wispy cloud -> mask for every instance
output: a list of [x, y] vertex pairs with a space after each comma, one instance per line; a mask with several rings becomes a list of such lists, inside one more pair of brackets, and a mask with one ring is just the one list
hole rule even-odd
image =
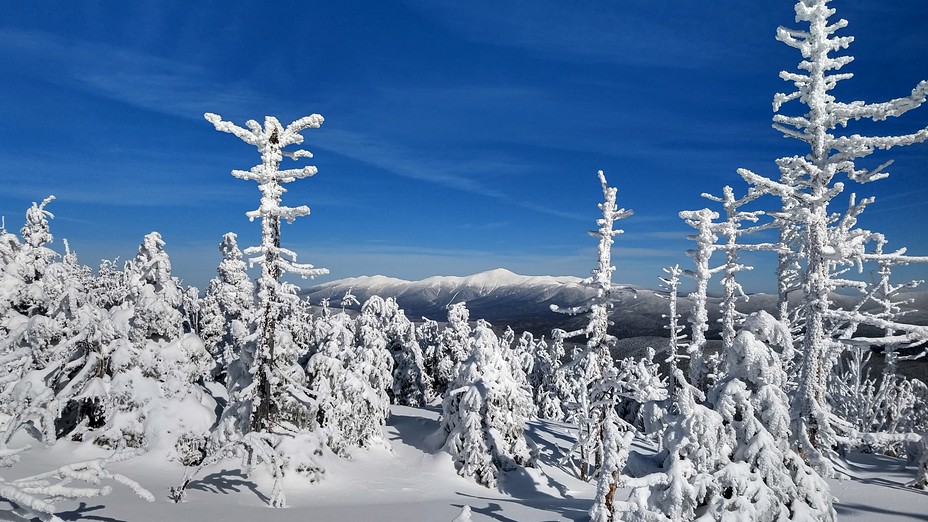
[[314, 136], [314, 145], [349, 158], [372, 165], [400, 176], [418, 180], [502, 201], [535, 211], [569, 219], [583, 220], [588, 217], [582, 214], [567, 212], [519, 199], [519, 197], [500, 190], [481, 180], [489, 174], [501, 172], [527, 172], [530, 166], [504, 159], [488, 159], [454, 160], [431, 156], [420, 150], [413, 150], [401, 145], [371, 138], [367, 135], [354, 131], [334, 129]]
[[[479, 42], [523, 48], [547, 59], [570, 61], [584, 60], [594, 62], [670, 66], [687, 69], [700, 67], [710, 56], [722, 52], [723, 47], [712, 48], [706, 46], [699, 55], [692, 52], [692, 34], [708, 29], [695, 24], [685, 33], [676, 30], [672, 24], [660, 23], [662, 19], [682, 15], [664, 12], [659, 15], [652, 10], [632, 9], [619, 3], [605, 2], [560, 2], [553, 0], [522, 0], [502, 2], [483, 0], [469, 3], [465, 6], [451, 2], [434, 2], [427, 0], [406, 0], [406, 4], [445, 25], [465, 38]], [[649, 34], [649, 39], [640, 38], [641, 34]]]
[[239, 199], [248, 191], [236, 183], [218, 184], [207, 178], [221, 176], [223, 172], [212, 173], [196, 163], [180, 163], [168, 154], [161, 158], [151, 157], [139, 163], [125, 162], [114, 167], [111, 155], [105, 154], [92, 158], [80, 158], [68, 157], [63, 159], [10, 157], [0, 154], [0, 171], [3, 175], [3, 193], [4, 197], [31, 201], [53, 193], [61, 201], [119, 207], [136, 207], [145, 208], [201, 205]]
[[244, 113], [262, 103], [262, 96], [245, 86], [210, 77], [207, 71], [194, 65], [147, 54], [120, 47], [74, 39], [66, 39], [50, 33], [4, 29], [0, 33], [0, 50], [12, 60], [29, 60], [31, 74], [41, 74], [44, 80], [78, 89], [88, 93], [156, 112], [189, 119], [201, 119], [204, 112], [220, 108]]

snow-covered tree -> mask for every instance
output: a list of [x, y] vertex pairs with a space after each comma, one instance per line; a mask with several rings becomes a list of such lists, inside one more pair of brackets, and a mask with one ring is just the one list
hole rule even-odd
[[0, 217], [0, 270], [3, 270], [12, 260], [21, 247], [21, 243], [16, 235], [9, 232], [6, 228], [5, 216]]
[[528, 375], [530, 387], [533, 392], [535, 407], [539, 418], [558, 421], [564, 420], [564, 407], [558, 385], [558, 370], [564, 355], [563, 340], [559, 343], [548, 342], [543, 338], [534, 343], [532, 372]]
[[500, 339], [494, 334], [489, 324], [480, 320], [468, 341], [468, 356], [455, 367], [454, 379], [443, 401], [442, 430], [446, 437], [445, 447], [451, 454], [459, 474], [472, 477], [487, 487], [496, 487], [499, 471], [512, 471], [518, 466], [534, 466], [536, 457], [525, 436], [525, 425], [532, 411], [531, 395], [511, 377], [509, 365], [502, 356]]
[[[836, 435], [830, 424], [826, 392], [826, 383], [835, 354], [842, 347], [830, 338], [830, 322], [851, 322], [880, 327], [884, 324], [863, 314], [848, 314], [831, 309], [830, 292], [843, 284], [831, 275], [838, 264], [859, 262], [869, 258], [864, 247], [873, 236], [850, 234], [849, 228], [835, 234], [843, 220], [834, 216], [828, 207], [844, 189], [844, 183], [837, 179], [840, 174], [857, 183], [865, 183], [885, 178], [887, 162], [873, 169], [857, 167], [855, 162], [879, 150], [922, 142], [928, 139], [928, 127], [908, 135], [890, 136], [841, 135], [839, 131], [855, 120], [866, 119], [877, 121], [899, 116], [923, 104], [928, 94], [928, 82], [920, 82], [908, 96], [881, 103], [839, 102], [831, 92], [841, 81], [851, 78], [851, 73], [837, 72], [853, 60], [851, 56], [831, 56], [850, 45], [854, 38], [835, 34], [847, 26], [847, 20], [829, 21], [835, 10], [829, 7], [829, 0], [802, 0], [796, 3], [796, 21], [808, 24], [807, 29], [778, 28], [777, 39], [803, 54], [798, 73], [784, 71], [779, 76], [795, 86], [794, 92], [775, 94], [773, 105], [775, 128], [786, 136], [806, 143], [810, 149], [808, 155], [782, 158], [777, 161], [781, 173], [778, 181], [741, 168], [738, 173], [753, 187], [762, 192], [780, 197], [783, 202], [781, 219], [790, 226], [799, 248], [799, 280], [801, 291], [802, 348], [799, 385], [794, 403], [793, 437], [800, 452], [816, 469], [827, 475], [833, 474], [830, 458]], [[895, 324], [896, 338], [924, 338], [926, 333], [923, 329]], [[792, 115], [783, 111], [797, 100], [805, 109]], [[847, 215], [859, 214], [852, 197]]]
[[416, 337], [416, 332], [413, 323], [407, 319], [403, 310], [399, 307], [394, 297], [384, 299], [373, 295], [362, 307], [362, 313], [358, 320], [360, 329], [366, 327], [381, 332], [386, 343], [386, 350], [392, 355], [392, 362], [381, 363], [383, 369], [392, 368], [391, 384], [387, 389], [391, 403], [419, 407], [425, 404], [426, 396], [430, 393], [427, 389], [428, 381], [423, 370], [424, 366], [423, 355]]
[[736, 198], [733, 189], [727, 185], [723, 189], [723, 196], [719, 197], [704, 193], [703, 197], [722, 204], [724, 210], [725, 220], [716, 225], [719, 235], [725, 238], [724, 244], [718, 247], [725, 252], [725, 263], [721, 266], [723, 275], [721, 282], [724, 290], [720, 310], [722, 349], [727, 350], [732, 344], [741, 316], [736, 309], [738, 299], [749, 300], [737, 278], [737, 273], [754, 268], [740, 262], [739, 255], [742, 250], [773, 249], [774, 245], [747, 245], [742, 242], [742, 237], [770, 228], [774, 223], [767, 223], [746, 227], [742, 225], [746, 222], [757, 223], [764, 212], [759, 210], [751, 211], [741, 210], [744, 206], [758, 199], [762, 193], [758, 191], [749, 191], [744, 197]]
[[144, 348], [147, 342], [171, 341], [178, 338], [183, 332], [183, 317], [180, 311], [183, 298], [183, 291], [177, 279], [172, 276], [170, 259], [164, 248], [165, 244], [159, 232], [151, 232], [145, 236], [134, 259], [127, 262], [125, 269], [129, 291], [128, 301], [134, 312], [130, 322], [130, 339], [140, 348]]
[[601, 448], [605, 415], [601, 408], [593, 407], [598, 399], [590, 395], [595, 388], [594, 383], [605, 376], [613, 365], [611, 350], [615, 340], [608, 332], [609, 318], [613, 295], [612, 275], [615, 270], [610, 256], [615, 236], [621, 234], [622, 230], [614, 228], [614, 222], [632, 215], [633, 211], [618, 208], [616, 204], [617, 188], [609, 186], [602, 170], [597, 172], [605, 200], [598, 204], [602, 217], [597, 220], [598, 230], [589, 232], [591, 236], [598, 239], [597, 266], [591, 272], [591, 277], [584, 280], [583, 284], [595, 290], [596, 294], [587, 302], [575, 307], [561, 308], [552, 304], [552, 311], [571, 314], [588, 313], [588, 322], [586, 328], [568, 335], [586, 335], [586, 348], [578, 353], [569, 366], [580, 366], [583, 384], [576, 418], [578, 422], [578, 442], [572, 453], [577, 453], [579, 460], [579, 475], [585, 480], [591, 476], [591, 467], [596, 468], [602, 461]]
[[622, 478], [635, 430], [618, 416], [613, 399], [608, 406], [604, 409], [605, 417], [603, 424], [603, 459], [597, 479], [597, 487], [593, 505], [589, 512], [591, 522], [610, 522], [621, 519], [615, 517], [617, 509], [615, 496], [617, 489], [624, 485]]
[[224, 235], [220, 248], [223, 258], [218, 267], [218, 275], [209, 282], [201, 308], [201, 338], [221, 369], [237, 357], [237, 353], [249, 334], [254, 312], [254, 286], [246, 271], [246, 265], [242, 259], [243, 255], [237, 244], [237, 235], [231, 232]]
[[387, 322], [395, 316], [396, 311], [391, 304], [395, 306], [395, 301], [388, 303], [378, 296], [373, 296], [364, 303], [356, 322], [355, 332], [354, 361], [350, 362], [352, 370], [369, 382], [371, 392], [376, 394], [376, 410], [374, 417], [384, 425], [389, 415], [390, 393], [393, 388], [393, 372], [394, 362], [387, 330]]
[[699, 519], [718, 520], [735, 519], [772, 521], [787, 520], [836, 520], [828, 484], [789, 446], [789, 402], [782, 389], [787, 378], [782, 366], [782, 349], [791, 345], [789, 328], [764, 311], [748, 316], [732, 343], [721, 355], [720, 380], [705, 401], [700, 392], [688, 384], [678, 369], [671, 406], [665, 418], [659, 447], [660, 471], [625, 480], [633, 488], [629, 504], [620, 506], [631, 520], [690, 520]]
[[681, 211], [678, 216], [696, 231], [688, 237], [696, 242], [696, 248], [686, 252], [694, 261], [694, 269], [685, 273], [693, 277], [696, 286], [689, 296], [694, 305], [689, 319], [691, 326], [691, 341], [688, 347], [689, 367], [689, 381], [699, 389], [704, 390], [714, 381], [718, 362], [716, 354], [706, 353], [707, 340], [706, 335], [709, 325], [707, 300], [709, 283], [713, 275], [723, 270], [724, 266], [710, 267], [711, 257], [717, 249], [718, 235], [716, 221], [720, 215], [708, 208], [695, 211]]
[[666, 361], [670, 366], [672, 372], [679, 367], [679, 360], [687, 356], [682, 353], [687, 347], [686, 337], [683, 333], [684, 327], [679, 324], [680, 315], [678, 312], [678, 296], [680, 281], [680, 277], [683, 273], [678, 264], [672, 267], [664, 268], [664, 272], [669, 276], [666, 278], [660, 278], [661, 283], [664, 288], [669, 305], [669, 313], [662, 316], [667, 319], [669, 324], [665, 326], [670, 335], [669, 352]]
[[437, 361], [434, 365], [433, 385], [437, 396], [443, 396], [448, 391], [451, 381], [454, 377], [455, 367], [467, 357], [471, 332], [469, 324], [469, 312], [464, 301], [448, 305], [447, 324], [441, 334], [441, 338], [433, 359]]
[[718, 413], [700, 403], [704, 396], [687, 382], [681, 371], [677, 370], [673, 380], [675, 388], [672, 392], [673, 399], [664, 422], [665, 426], [660, 435], [660, 446], [663, 450], [657, 456], [660, 461], [660, 471], [625, 481], [632, 490], [629, 502], [634, 508], [622, 509], [629, 512], [626, 520], [694, 520], [698, 509], [704, 505], [713, 488], [712, 475], [724, 465], [727, 449], [722, 418]]
[[382, 334], [370, 326], [370, 318], [365, 324], [352, 320], [345, 311], [316, 319], [314, 326], [314, 346], [306, 367], [310, 388], [317, 404], [316, 423], [325, 435], [327, 444], [336, 454], [347, 457], [353, 448], [372, 446], [383, 442], [382, 428], [389, 413], [389, 403], [386, 387], [391, 385], [391, 357]]
[[787, 381], [780, 354], [773, 347], [791, 347], [789, 327], [763, 311], [751, 315], [723, 355], [723, 378], [710, 398], [728, 430], [732, 449], [729, 462], [715, 476], [719, 493], [710, 500], [708, 509], [718, 519], [725, 513], [737, 512], [752, 520], [775, 520], [803, 518], [815, 520], [834, 520], [836, 515], [832, 507], [833, 499], [826, 482], [791, 449], [789, 443], [789, 403], [783, 388]]
[[569, 355], [565, 346], [565, 339], [570, 333], [560, 329], [552, 329], [550, 348], [552, 354], [558, 354], [557, 359], [561, 363], [555, 368], [554, 377], [554, 387], [563, 410], [564, 420], [570, 423], [577, 423], [582, 401], [580, 397], [586, 393], [586, 382], [583, 372], [583, 367], [572, 362], [581, 358], [581, 353], [585, 346], [573, 346]]
[[434, 397], [443, 395], [438, 385], [440, 363], [443, 358], [441, 348], [442, 329], [437, 321], [423, 317], [420, 323], [417, 323], [415, 330], [416, 340], [423, 354], [423, 378], [427, 385], [425, 389], [427, 393], [425, 400], [429, 403]]
[[287, 378], [281, 378], [280, 373], [288, 373], [290, 364], [297, 361], [284, 361], [285, 368], [278, 368], [276, 350], [282, 293], [280, 277], [286, 272], [309, 278], [326, 274], [328, 270], [297, 263], [295, 253], [281, 247], [281, 219], [290, 222], [311, 212], [307, 206], [290, 207], [282, 206], [283, 184], [314, 175], [318, 170], [313, 166], [281, 170], [280, 164], [285, 156], [293, 160], [312, 157], [311, 153], [302, 149], [291, 151], [284, 148], [302, 143], [304, 139], [301, 133], [307, 129], [320, 127], [324, 120], [317, 114], [301, 118], [284, 127], [273, 116], [266, 116], [263, 128], [255, 119], [247, 121], [244, 128], [223, 120], [218, 114], [206, 113], [205, 118], [219, 131], [229, 133], [256, 147], [261, 155], [261, 163], [247, 171], [235, 170], [231, 173], [238, 178], [257, 182], [261, 195], [260, 207], [246, 214], [251, 221], [260, 217], [262, 228], [262, 245], [246, 249], [244, 254], [256, 256], [250, 262], [261, 264], [262, 270], [258, 285], [258, 306], [260, 317], [257, 321], [257, 335], [253, 350], [241, 359], [248, 359], [247, 377], [251, 382], [239, 388], [238, 400], [249, 403], [242, 413], [248, 416], [249, 431], [270, 431], [277, 425], [282, 400], [287, 396], [302, 398], [299, 384]]
[[[534, 359], [533, 355], [535, 344], [534, 334], [526, 330], [518, 339], [513, 342], [502, 341], [504, 357], [511, 366], [513, 376], [519, 384], [529, 386], [529, 374], [532, 372]], [[508, 328], [507, 332], [513, 331]]]
[[27, 316], [44, 314], [47, 304], [47, 299], [42, 278], [46, 269], [58, 255], [47, 246], [53, 240], [48, 219], [55, 217], [46, 208], [56, 197], [50, 196], [40, 203], [33, 202], [31, 207], [26, 211], [25, 222], [21, 230], [22, 244], [11, 234], [5, 233], [3, 240], [5, 246], [3, 256], [7, 258], [0, 272], [0, 317], [8, 316], [11, 311]]

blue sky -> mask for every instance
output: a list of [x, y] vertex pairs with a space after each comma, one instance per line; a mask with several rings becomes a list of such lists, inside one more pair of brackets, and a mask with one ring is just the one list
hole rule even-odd
[[[464, 275], [501, 266], [522, 274], [587, 275], [595, 262], [595, 242], [585, 234], [593, 225], [601, 195], [595, 172], [601, 168], [619, 189], [619, 205], [635, 210], [615, 248], [616, 280], [654, 287], [664, 265], [687, 264], [688, 230], [676, 212], [713, 205], [699, 196], [731, 184], [741, 194], [745, 188], [735, 170], [743, 166], [772, 176], [776, 157], [805, 152], [770, 128], [772, 95], [790, 87], [776, 76], [781, 69], [795, 70], [799, 54], [773, 39], [777, 25], [794, 26], [792, 2], [644, 0], [585, 2], [534, 0], [451, 2], [418, 0], [344, 2], [15, 2], [0, 16], [0, 213], [16, 231], [29, 204], [53, 193], [55, 247], [66, 237], [85, 263], [95, 267], [101, 258], [131, 258], [146, 232], [161, 231], [178, 277], [202, 288], [215, 273], [222, 233], [236, 231], [243, 246], [257, 242], [259, 227], [243, 215], [258, 204], [257, 188], [228, 174], [233, 169], [248, 169], [259, 160], [256, 151], [230, 135], [217, 133], [201, 114], [212, 111], [238, 123], [272, 114], [285, 123], [313, 112], [326, 116], [325, 125], [304, 135], [320, 174], [289, 185], [285, 203], [309, 205], [314, 213], [284, 228], [282, 241], [306, 261], [333, 271], [326, 279], [377, 274], [413, 279], [435, 275]], [[928, 74], [928, 4], [923, 0], [839, 0], [832, 3], [850, 23], [854, 77], [835, 91], [840, 98], [879, 101], [905, 95]], [[860, 222], [914, 253], [928, 254], [928, 145], [918, 145], [872, 158], [896, 160], [891, 179], [857, 188], [858, 193], [879, 198]], [[881, 125], [883, 132], [910, 133], [928, 123], [928, 107]], [[769, 259], [755, 259], [758, 268], [744, 279], [749, 290], [773, 288]], [[928, 278], [928, 267], [909, 267], [903, 276]]]

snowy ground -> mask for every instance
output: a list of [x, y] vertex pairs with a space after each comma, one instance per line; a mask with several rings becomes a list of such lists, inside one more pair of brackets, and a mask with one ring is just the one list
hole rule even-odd
[[[232, 522], [272, 519], [276, 521], [452, 521], [465, 505], [471, 505], [473, 521], [509, 521], [516, 522], [584, 520], [593, 495], [593, 486], [580, 481], [556, 466], [558, 459], [571, 442], [566, 425], [546, 422], [530, 423], [530, 435], [541, 451], [540, 469], [504, 475], [499, 490], [489, 490], [457, 475], [447, 454], [438, 451], [432, 435], [438, 427], [438, 411], [393, 406], [393, 414], [384, 432], [391, 447], [358, 453], [352, 460], [331, 459], [324, 482], [313, 485], [295, 481], [286, 485], [288, 508], [273, 510], [265, 505], [271, 482], [259, 476], [247, 478], [233, 461], [207, 470], [190, 485], [186, 501], [176, 505], [167, 498], [169, 488], [182, 482], [184, 468], [145, 456], [111, 468], [139, 481], [157, 497], [155, 503], [147, 503], [117, 484], [110, 496], [61, 505], [60, 517], [64, 520], [125, 521], [221, 520]], [[850, 478], [831, 482], [834, 494], [840, 499], [837, 509], [841, 519], [868, 521], [928, 521], [928, 494], [904, 486], [914, 475], [914, 470], [897, 459], [870, 455], [855, 455], [844, 468]], [[62, 442], [53, 447], [32, 449], [20, 464], [0, 473], [5, 478], [14, 478], [50, 469], [65, 463], [104, 455], [95, 447]], [[0, 510], [9, 507], [0, 500]]]

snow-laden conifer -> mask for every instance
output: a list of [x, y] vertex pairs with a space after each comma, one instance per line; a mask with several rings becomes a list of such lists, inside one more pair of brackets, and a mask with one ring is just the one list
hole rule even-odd
[[8, 316], [11, 311], [27, 316], [44, 314], [47, 303], [42, 276], [57, 254], [47, 246], [53, 240], [48, 219], [55, 217], [46, 208], [56, 197], [50, 196], [40, 203], [33, 202], [31, 207], [26, 211], [25, 222], [21, 230], [21, 243], [11, 234], [3, 235], [6, 246], [4, 256], [9, 258], [0, 271], [0, 317]]
[[558, 387], [558, 370], [564, 355], [563, 343], [548, 342], [543, 337], [534, 343], [532, 369], [528, 376], [529, 380], [529, 385], [533, 393], [537, 416], [542, 419], [560, 421], [564, 420], [564, 407]]
[[280, 277], [284, 273], [294, 273], [302, 277], [313, 277], [326, 274], [328, 270], [297, 263], [295, 253], [281, 247], [280, 220], [292, 221], [311, 212], [307, 206], [290, 207], [282, 206], [283, 184], [314, 175], [318, 170], [313, 166], [280, 170], [280, 164], [285, 156], [293, 160], [312, 157], [311, 153], [302, 149], [291, 151], [285, 148], [303, 143], [302, 131], [320, 127], [324, 119], [317, 114], [301, 118], [284, 127], [273, 116], [266, 116], [263, 128], [255, 119], [247, 121], [244, 128], [223, 120], [219, 115], [208, 113], [204, 117], [219, 131], [229, 133], [256, 147], [261, 155], [261, 163], [247, 171], [233, 170], [232, 175], [238, 178], [257, 182], [261, 195], [259, 208], [246, 214], [251, 221], [260, 217], [262, 229], [261, 245], [244, 250], [246, 255], [254, 255], [250, 262], [262, 264], [262, 272], [258, 284], [258, 307], [260, 315], [254, 349], [242, 359], [249, 359], [247, 374], [252, 382], [239, 388], [237, 399], [249, 403], [242, 411], [248, 418], [249, 430], [269, 431], [277, 424], [281, 402], [287, 396], [300, 401], [304, 393], [298, 384], [287, 378], [281, 379], [279, 372], [289, 372], [289, 365], [297, 361], [284, 361], [285, 368], [277, 368], [276, 344], [282, 294]]
[[632, 215], [633, 211], [618, 208], [616, 202], [617, 188], [609, 186], [603, 171], [597, 171], [605, 200], [598, 204], [602, 217], [597, 220], [598, 229], [589, 233], [598, 240], [597, 265], [591, 272], [591, 277], [584, 280], [583, 284], [595, 290], [595, 295], [587, 302], [571, 308], [561, 308], [552, 304], [552, 311], [571, 314], [588, 313], [587, 328], [567, 335], [586, 335], [586, 348], [578, 352], [569, 366], [579, 366], [578, 375], [582, 381], [575, 417], [578, 423], [578, 441], [572, 452], [578, 456], [579, 475], [585, 480], [590, 477], [597, 463], [601, 463], [602, 433], [602, 423], [605, 418], [603, 410], [592, 405], [597, 401], [590, 395], [596, 381], [602, 378], [613, 365], [611, 350], [615, 340], [608, 332], [609, 314], [612, 307], [613, 292], [612, 277], [615, 268], [612, 264], [612, 248], [614, 237], [624, 232], [614, 228], [614, 222]]
[[668, 276], [667, 278], [660, 278], [661, 283], [664, 288], [669, 305], [669, 313], [662, 316], [669, 321], [665, 327], [669, 332], [669, 347], [666, 361], [669, 365], [672, 372], [679, 367], [679, 360], [687, 356], [683, 353], [689, 346], [683, 333], [684, 327], [679, 324], [680, 315], [678, 311], [678, 296], [680, 281], [683, 270], [677, 265], [663, 269]]
[[440, 363], [442, 359], [441, 342], [442, 329], [437, 321], [423, 317], [421, 322], [417, 323], [415, 330], [416, 340], [423, 354], [423, 378], [426, 384], [425, 390], [427, 394], [425, 398], [426, 402], [430, 402], [434, 398], [442, 394], [437, 383], [440, 379], [439, 374]]
[[786, 385], [787, 375], [783, 368], [781, 355], [773, 347], [791, 347], [788, 327], [766, 312], [758, 312], [748, 317], [743, 328], [723, 354], [723, 378], [710, 397], [716, 411], [721, 414], [731, 442], [730, 461], [715, 475], [716, 489], [708, 503], [708, 510], [717, 519], [728, 513], [736, 513], [750, 520], [772, 520], [795, 519], [834, 520], [833, 498], [826, 483], [789, 445], [789, 410], [788, 399], [782, 388]]
[[180, 311], [183, 297], [183, 292], [179, 283], [172, 275], [170, 258], [164, 248], [165, 244], [159, 232], [152, 232], [145, 236], [136, 256], [126, 263], [125, 270], [129, 287], [129, 300], [134, 312], [130, 322], [130, 339], [142, 349], [148, 341], [171, 341], [178, 338], [183, 332], [183, 317]]
[[[390, 385], [390, 356], [381, 333], [352, 319], [344, 311], [316, 319], [314, 326], [314, 347], [305, 368], [316, 405], [315, 420], [325, 437], [327, 446], [342, 457], [350, 456], [352, 449], [384, 443], [382, 428], [389, 413], [389, 403], [385, 387]], [[358, 343], [364, 338], [369, 345]]]
[[390, 396], [393, 386], [393, 374], [394, 362], [388, 337], [387, 323], [395, 314], [395, 310], [384, 300], [378, 296], [373, 296], [364, 303], [356, 321], [355, 332], [354, 361], [350, 363], [352, 369], [368, 381], [377, 402], [373, 420], [385, 425], [389, 414]]
[[[800, 452], [816, 469], [827, 475], [834, 473], [829, 460], [836, 435], [829, 421], [830, 412], [826, 397], [826, 381], [839, 346], [830, 337], [832, 323], [851, 322], [881, 327], [882, 323], [867, 316], [832, 310], [829, 293], [845, 283], [832, 277], [835, 267], [845, 263], [860, 263], [867, 259], [866, 244], [876, 238], [864, 234], [854, 234], [850, 228], [841, 229], [847, 218], [853, 221], [871, 199], [865, 198], [858, 203], [852, 195], [848, 211], [836, 219], [828, 207], [844, 189], [844, 182], [838, 180], [839, 174], [858, 184], [886, 178], [888, 162], [871, 169], [857, 167], [855, 161], [878, 151], [928, 140], [928, 128], [909, 134], [894, 136], [870, 136], [840, 132], [849, 124], [860, 119], [879, 121], [899, 116], [923, 104], [928, 94], [928, 82], [920, 82], [908, 96], [881, 103], [839, 102], [831, 92], [840, 82], [852, 78], [852, 73], [838, 72], [854, 59], [849, 56], [832, 56], [850, 45], [854, 37], [836, 35], [847, 26], [847, 20], [829, 21], [835, 10], [829, 7], [829, 0], [801, 0], [795, 5], [796, 21], [808, 24], [807, 29], [778, 28], [777, 39], [801, 52], [800, 72], [781, 72], [780, 77], [796, 86], [792, 92], [775, 94], [773, 103], [775, 128], [786, 136], [804, 142], [811, 149], [807, 155], [781, 158], [777, 161], [781, 178], [771, 179], [741, 168], [738, 173], [756, 189], [779, 197], [784, 202], [780, 219], [792, 231], [779, 237], [794, 236], [799, 248], [799, 280], [801, 290], [802, 356], [799, 385], [794, 403], [793, 437]], [[928, 334], [923, 328], [896, 326], [897, 336], [911, 340]], [[792, 115], [783, 110], [795, 100], [805, 109]]]
[[249, 333], [254, 313], [254, 286], [246, 271], [243, 255], [237, 244], [237, 235], [231, 232], [224, 235], [220, 247], [223, 257], [217, 270], [219, 274], [209, 282], [201, 307], [201, 337], [224, 375], [224, 367], [237, 357], [237, 352], [245, 343], [245, 339]]
[[445, 447], [451, 454], [459, 474], [472, 477], [487, 488], [496, 486], [500, 471], [512, 471], [518, 466], [534, 466], [535, 455], [525, 436], [525, 424], [532, 411], [531, 395], [511, 377], [509, 365], [502, 356], [500, 339], [494, 334], [489, 324], [480, 320], [468, 341], [468, 355], [455, 369], [454, 379], [443, 401], [442, 430], [446, 438]]
[[[737, 199], [731, 186], [725, 186], [721, 197], [705, 193], [701, 196], [722, 204], [725, 220], [716, 225], [719, 235], [725, 238], [724, 244], [717, 247], [725, 252], [725, 260], [722, 270], [723, 276], [721, 281], [723, 293], [720, 309], [721, 334], [723, 351], [729, 349], [736, 334], [737, 324], [743, 316], [735, 309], [738, 299], [749, 300], [737, 278], [737, 273], [754, 268], [739, 262], [740, 251], [749, 250], [776, 249], [776, 245], [758, 244], [748, 245], [741, 241], [743, 237], [771, 228], [775, 224], [771, 222], [756, 225], [764, 212], [759, 210], [750, 211], [742, 210], [744, 206], [758, 199], [763, 193], [752, 189], [743, 197]], [[743, 223], [754, 223], [755, 225], [745, 227]]]
[[731, 448], [721, 415], [700, 403], [704, 397], [700, 391], [689, 384], [681, 371], [677, 370], [673, 378], [674, 386], [670, 408], [663, 422], [665, 426], [660, 435], [660, 446], [663, 451], [656, 456], [661, 460], [660, 471], [625, 481], [632, 491], [629, 501], [635, 508], [629, 510], [626, 520], [694, 520], [698, 511], [716, 490], [712, 475], [724, 466]]
[[706, 334], [709, 328], [708, 309], [707, 299], [709, 283], [713, 275], [723, 270], [723, 266], [711, 267], [711, 257], [718, 248], [718, 228], [715, 222], [719, 217], [718, 213], [707, 208], [695, 211], [681, 211], [678, 216], [696, 231], [688, 237], [696, 243], [696, 248], [690, 250], [686, 253], [693, 259], [694, 269], [685, 273], [693, 277], [695, 284], [694, 289], [689, 296], [694, 305], [689, 319], [691, 326], [691, 341], [688, 347], [689, 367], [689, 381], [699, 389], [704, 390], [714, 381], [718, 363], [717, 354], [706, 353]]
[[623, 475], [635, 431], [634, 427], [626, 422], [618, 415], [617, 405], [620, 400], [619, 394], [626, 383], [620, 382], [622, 378], [616, 368], [612, 369], [593, 385], [596, 389], [593, 394], [597, 399], [595, 406], [603, 412], [601, 444], [601, 461], [596, 478], [596, 492], [593, 505], [589, 511], [592, 522], [610, 522], [621, 519], [615, 516], [617, 510], [616, 491], [624, 486]]
[[383, 369], [392, 368], [391, 385], [386, 389], [392, 403], [409, 406], [420, 407], [425, 404], [426, 396], [430, 393], [427, 389], [428, 381], [424, 372], [424, 364], [422, 351], [417, 340], [415, 326], [406, 317], [393, 296], [385, 299], [373, 295], [362, 307], [362, 313], [358, 320], [361, 326], [366, 324], [370, 328], [381, 332], [386, 342], [386, 350], [391, 354], [392, 360], [382, 363]]
[[434, 356], [433, 385], [437, 396], [444, 396], [453, 378], [455, 366], [466, 358], [469, 350], [469, 340], [471, 333], [471, 329], [468, 323], [469, 319], [469, 312], [464, 301], [448, 305], [447, 323], [441, 334], [441, 337]]

